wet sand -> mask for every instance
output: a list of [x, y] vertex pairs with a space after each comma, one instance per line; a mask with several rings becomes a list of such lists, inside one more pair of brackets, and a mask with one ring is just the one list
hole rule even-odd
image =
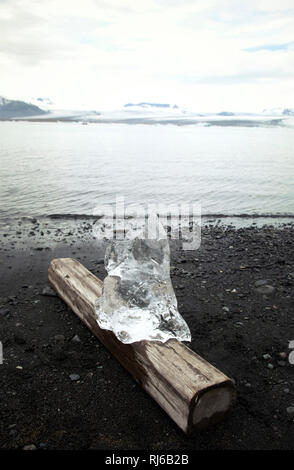
[[151, 399], [58, 297], [46, 295], [47, 271], [51, 259], [58, 257], [73, 257], [79, 260], [98, 277], [105, 278], [103, 262], [104, 249], [92, 237], [92, 219], [20, 219], [16, 227], [8, 224], [1, 230], [0, 267], [0, 339], [3, 345], [4, 360], [0, 368], [0, 449], [20, 449], [30, 444], [39, 449], [132, 449], [168, 450], [249, 449], [294, 449], [293, 421], [294, 391], [294, 366], [289, 363], [289, 341], [294, 340], [294, 225], [236, 228], [212, 224], [203, 227], [201, 248], [193, 252], [183, 251], [172, 242], [171, 274], [181, 313], [189, 324], [192, 334], [191, 348], [236, 381], [237, 398], [229, 415], [222, 423], [190, 437], [185, 436], [155, 402]]

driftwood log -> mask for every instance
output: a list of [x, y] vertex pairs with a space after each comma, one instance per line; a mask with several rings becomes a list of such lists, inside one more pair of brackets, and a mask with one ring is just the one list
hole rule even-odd
[[170, 340], [165, 343], [142, 341], [130, 344], [122, 344], [111, 331], [100, 329], [95, 318], [94, 303], [96, 298], [100, 296], [102, 292], [103, 283], [76, 260], [69, 258], [53, 259], [48, 270], [49, 284], [87, 326], [91, 331], [128, 371], [144, 390], [148, 392], [186, 434], [221, 420], [229, 409], [235, 393], [233, 382], [225, 375], [182, 343], [175, 340]]

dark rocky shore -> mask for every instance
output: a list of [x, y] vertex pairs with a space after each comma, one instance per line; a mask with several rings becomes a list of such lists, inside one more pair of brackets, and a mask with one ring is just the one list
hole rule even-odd
[[195, 252], [182, 251], [172, 243], [172, 279], [178, 300], [180, 311], [190, 326], [193, 338], [190, 347], [236, 381], [237, 398], [229, 415], [223, 422], [214, 427], [189, 437], [185, 436], [162, 410], [131, 378], [120, 365], [60, 299], [47, 290], [47, 271], [50, 261], [56, 257], [73, 257], [79, 260], [98, 277], [104, 278], [103, 251], [92, 238], [92, 220], [28, 219], [16, 221], [16, 227], [9, 224], [1, 228], [0, 269], [1, 280], [0, 295], [0, 340], [3, 345], [3, 362], [0, 366], [0, 449], [21, 449], [30, 446], [34, 449], [148, 449], [152, 450], [249, 449], [294, 449], [294, 367], [289, 360], [289, 342], [294, 339], [294, 225], [236, 228], [214, 224], [203, 227], [201, 248]]

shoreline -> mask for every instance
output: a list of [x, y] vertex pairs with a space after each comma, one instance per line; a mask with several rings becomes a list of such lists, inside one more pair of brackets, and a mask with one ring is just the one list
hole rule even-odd
[[[93, 240], [90, 220], [46, 220], [46, 227], [41, 220], [34, 219], [18, 226], [18, 232], [4, 237], [0, 249], [0, 340], [3, 344], [4, 361], [0, 368], [1, 380], [0, 449], [19, 449], [32, 444], [41, 449], [163, 449], [167, 450], [240, 449], [294, 449], [293, 417], [287, 410], [294, 406], [294, 366], [288, 362], [288, 344], [294, 337], [293, 295], [294, 279], [294, 224], [276, 228], [270, 226], [237, 228], [217, 225], [203, 227], [200, 250], [183, 252], [175, 242], [171, 242], [171, 276], [181, 313], [191, 329], [192, 337], [191, 348], [236, 381], [237, 399], [228, 417], [219, 425], [190, 437], [185, 436], [171, 421], [152, 399], [146, 395], [99, 342], [58, 297], [46, 295], [47, 271], [50, 261], [56, 257], [75, 257], [102, 280], [105, 276], [103, 261], [104, 247]], [[69, 377], [73, 374], [79, 375], [75, 382]], [[271, 287], [265, 295], [264, 284]]]
[[[2, 241], [0, 249], [5, 251], [14, 250], [22, 251], [39, 250], [49, 250], [63, 245], [72, 247], [77, 246], [82, 243], [86, 246], [81, 249], [88, 247], [92, 250], [104, 251], [107, 242], [100, 240], [96, 240], [93, 236], [93, 225], [99, 220], [99, 216], [72, 214], [53, 214], [49, 216], [35, 217], [30, 216], [7, 218], [0, 218], [0, 237]], [[235, 217], [229, 216], [223, 218], [216, 216], [210, 215], [201, 217], [201, 237], [209, 231], [223, 234], [228, 231], [249, 230], [273, 230], [282, 231], [288, 228], [294, 228], [294, 217], [274, 216]], [[181, 240], [171, 240], [169, 237], [170, 242], [178, 249], [181, 245]], [[169, 233], [167, 225], [167, 233]]]
[[51, 116], [53, 117], [9, 118], [0, 118], [0, 122], [9, 122], [58, 123], [97, 124], [115, 124], [138, 125], [175, 125], [180, 127], [183, 126], [196, 125], [208, 127], [216, 126], [219, 127], [268, 127], [270, 128], [284, 125], [284, 121], [287, 121], [287, 117], [271, 117], [263, 116], [262, 119], [238, 119], [222, 119], [218, 118], [214, 119], [206, 118], [200, 115], [198, 119], [192, 118], [167, 118], [145, 117], [115, 118], [101, 118], [93, 119], [93, 117], [88, 118], [83, 115], [73, 117], [69, 116], [59, 117]]

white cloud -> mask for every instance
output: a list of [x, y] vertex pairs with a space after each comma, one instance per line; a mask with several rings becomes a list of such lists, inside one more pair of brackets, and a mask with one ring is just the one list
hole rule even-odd
[[[123, 0], [41, 0], [7, 0], [0, 3], [0, 56], [1, 84], [0, 95], [22, 98], [33, 96], [49, 96], [63, 106], [97, 108], [110, 107], [130, 101], [141, 101], [150, 100], [183, 104], [196, 110], [244, 109], [253, 110], [275, 106], [294, 106], [293, 86], [294, 70], [294, 50], [269, 50], [262, 46], [291, 43], [294, 39], [294, 10], [292, 1], [253, 0], [246, 2], [239, 0]], [[253, 53], [247, 49], [260, 47]]]

